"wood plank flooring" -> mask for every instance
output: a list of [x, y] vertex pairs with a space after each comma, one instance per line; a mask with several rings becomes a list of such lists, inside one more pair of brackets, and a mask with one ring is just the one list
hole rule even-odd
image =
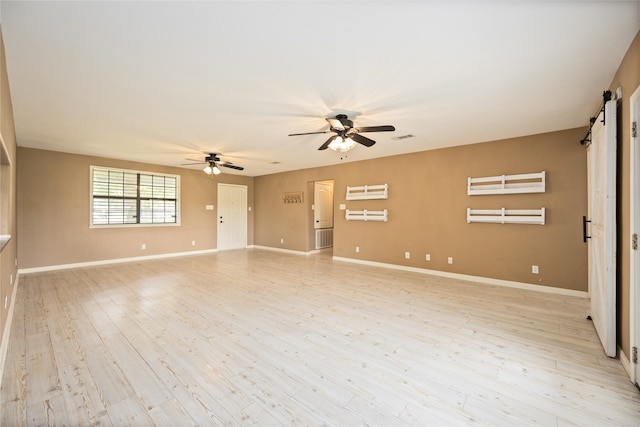
[[205, 255], [21, 275], [1, 393], [1, 426], [42, 425], [159, 426], [258, 425], [433, 426], [452, 425], [640, 426], [640, 393], [629, 381], [619, 361], [605, 357], [588, 316], [586, 299], [512, 289], [335, 261], [327, 254], [304, 256], [254, 249]]

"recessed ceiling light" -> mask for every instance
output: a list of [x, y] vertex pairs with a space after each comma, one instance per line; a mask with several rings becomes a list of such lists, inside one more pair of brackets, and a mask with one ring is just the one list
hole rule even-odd
[[277, 164], [281, 164], [281, 162], [279, 161], [272, 161], [274, 162], [270, 162], [270, 164], [275, 164], [273, 165]]

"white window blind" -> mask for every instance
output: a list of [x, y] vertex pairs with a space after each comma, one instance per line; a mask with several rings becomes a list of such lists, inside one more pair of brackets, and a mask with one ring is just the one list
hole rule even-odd
[[96, 226], [142, 224], [179, 224], [179, 176], [158, 174], [91, 166], [91, 225]]

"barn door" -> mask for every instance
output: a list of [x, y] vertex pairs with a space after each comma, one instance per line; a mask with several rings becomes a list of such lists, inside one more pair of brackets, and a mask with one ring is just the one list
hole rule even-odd
[[616, 188], [616, 101], [607, 101], [603, 110], [592, 127], [591, 136], [591, 143], [588, 149], [588, 201], [590, 225], [589, 229], [590, 235], [588, 251], [588, 277], [591, 302], [591, 319], [608, 357], [616, 357]]
[[630, 129], [631, 136], [630, 157], [631, 161], [630, 170], [630, 217], [631, 221], [630, 264], [630, 298], [631, 302], [630, 321], [631, 348], [628, 356], [631, 362], [632, 380], [636, 385], [640, 385], [640, 365], [637, 352], [640, 345], [640, 244], [639, 240], [640, 228], [640, 106], [640, 85], [630, 97], [631, 110]]

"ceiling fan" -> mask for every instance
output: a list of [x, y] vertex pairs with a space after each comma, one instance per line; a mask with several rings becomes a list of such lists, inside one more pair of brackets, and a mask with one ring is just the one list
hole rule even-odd
[[220, 157], [221, 153], [205, 153], [207, 155], [203, 161], [199, 161], [194, 159], [185, 159], [196, 163], [192, 163], [182, 164], [183, 165], [188, 165], [205, 164], [204, 172], [210, 175], [217, 175], [221, 173], [220, 167], [224, 167], [242, 171], [244, 168], [227, 161], [221, 161]]
[[359, 143], [367, 147], [370, 147], [375, 144], [375, 141], [360, 134], [366, 132], [382, 132], [395, 131], [395, 127], [391, 125], [378, 126], [356, 127], [353, 126], [353, 121], [348, 119], [347, 115], [343, 114], [339, 114], [332, 118], [326, 118], [330, 126], [330, 130], [324, 131], [288, 134], [292, 136], [318, 134], [322, 134], [332, 132], [336, 133], [326, 141], [317, 150], [323, 150], [330, 148], [336, 151], [345, 152], [349, 150], [355, 146], [355, 142]]

